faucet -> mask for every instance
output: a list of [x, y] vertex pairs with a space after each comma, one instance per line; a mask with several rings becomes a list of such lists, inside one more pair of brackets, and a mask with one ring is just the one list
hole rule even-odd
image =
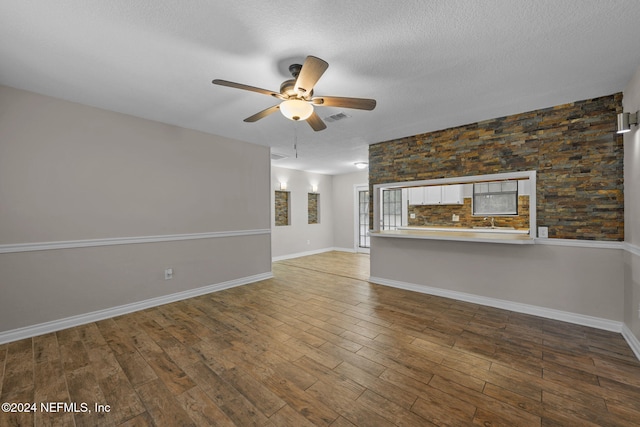
[[494, 221], [494, 217], [489, 217], [491, 218], [485, 217], [484, 216], [484, 220], [487, 221], [489, 219], [491, 224], [491, 228], [495, 228]]

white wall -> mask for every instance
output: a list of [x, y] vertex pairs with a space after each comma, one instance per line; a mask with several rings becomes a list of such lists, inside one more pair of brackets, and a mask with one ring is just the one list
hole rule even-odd
[[[276, 167], [272, 165], [271, 172], [271, 201], [272, 257], [276, 260], [298, 255], [319, 252], [333, 247], [333, 183], [332, 176]], [[290, 194], [290, 226], [275, 226], [275, 220], [273, 211], [275, 192], [283, 181], [287, 183], [287, 190]], [[308, 195], [312, 190], [312, 185], [317, 185], [320, 199], [320, 224], [308, 224]]]
[[[85, 315], [175, 294], [195, 291], [211, 285], [235, 283], [271, 274], [269, 176], [270, 164], [268, 148], [86, 106], [7, 87], [0, 86], [0, 266], [2, 295], [0, 299], [0, 343], [8, 332], [74, 317], [79, 323]], [[164, 281], [164, 268], [174, 267], [174, 279]]]
[[[640, 340], [640, 211], [640, 126], [632, 126], [631, 131], [624, 134], [624, 170], [625, 224], [625, 241], [628, 249], [624, 259], [625, 285], [624, 322], [636, 339]], [[623, 92], [623, 101], [624, 111], [632, 113], [640, 110], [640, 67], [639, 67]]]

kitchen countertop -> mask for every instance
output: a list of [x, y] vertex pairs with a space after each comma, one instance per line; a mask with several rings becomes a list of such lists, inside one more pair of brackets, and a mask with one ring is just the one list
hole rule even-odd
[[534, 244], [534, 239], [528, 234], [515, 234], [499, 232], [487, 232], [487, 229], [480, 232], [455, 230], [455, 232], [428, 228], [418, 229], [416, 227], [411, 229], [397, 230], [387, 230], [374, 232], [370, 232], [370, 236], [374, 237], [397, 238], [423, 239], [474, 242], [511, 244]]

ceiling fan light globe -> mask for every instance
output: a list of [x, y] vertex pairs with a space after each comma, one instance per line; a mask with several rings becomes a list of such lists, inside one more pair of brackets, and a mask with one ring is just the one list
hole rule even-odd
[[280, 105], [280, 110], [285, 117], [291, 120], [297, 121], [301, 120], [303, 121], [310, 117], [314, 110], [312, 105], [305, 101], [297, 99], [283, 101]]

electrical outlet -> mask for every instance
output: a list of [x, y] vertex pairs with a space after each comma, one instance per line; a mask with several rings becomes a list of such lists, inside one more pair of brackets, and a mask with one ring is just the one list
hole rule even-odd
[[452, 222], [459, 222], [460, 220], [460, 219], [459, 215], [455, 214], [452, 214]]
[[166, 269], [165, 270], [165, 280], [169, 280], [173, 278], [173, 270], [172, 268], [168, 268]]
[[310, 240], [307, 240], [307, 245], [310, 245], [311, 244]]
[[541, 238], [548, 238], [548, 227], [538, 227], [538, 237]]
[[411, 213], [410, 215], [410, 219], [414, 219], [416, 218], [416, 214], [415, 213]]

